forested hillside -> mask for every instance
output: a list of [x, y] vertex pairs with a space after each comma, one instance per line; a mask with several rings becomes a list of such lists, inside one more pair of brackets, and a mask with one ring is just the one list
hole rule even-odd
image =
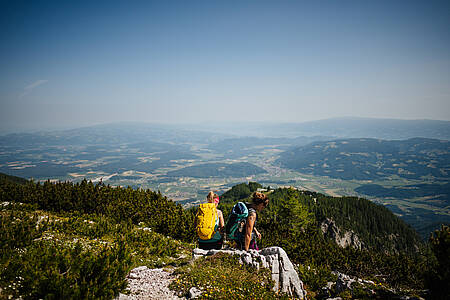
[[[308, 211], [314, 221], [318, 226], [328, 218], [333, 220], [339, 228], [345, 231], [352, 231], [357, 234], [364, 244], [364, 248], [371, 249], [391, 251], [415, 251], [420, 242], [420, 238], [414, 230], [385, 207], [373, 203], [365, 199], [352, 197], [331, 197], [318, 193], [284, 188], [275, 190], [268, 195], [271, 201], [271, 205], [264, 211], [264, 215], [275, 220], [282, 220], [286, 217], [280, 216], [281, 211], [281, 207], [287, 205], [299, 214], [303, 211]], [[235, 186], [222, 196], [223, 204], [224, 207], [236, 202], [240, 199], [245, 199], [254, 191], [258, 188], [263, 188], [259, 184], [250, 182], [249, 184], [240, 184]], [[291, 213], [292, 218], [295, 218], [296, 213]]]
[[392, 141], [362, 138], [360, 139], [346, 139], [324, 142], [316, 142], [300, 147], [282, 153], [279, 162], [284, 166], [304, 173], [308, 173], [347, 180], [351, 179], [366, 180], [371, 180], [395, 175], [409, 179], [420, 179], [425, 176], [437, 179], [448, 179], [450, 167], [450, 141], [419, 138], [400, 141]]
[[[312, 290], [319, 291], [332, 276], [331, 271], [334, 270], [364, 278], [372, 278], [378, 282], [382, 282], [394, 287], [420, 289], [424, 288], [426, 279], [429, 275], [431, 263], [434, 259], [425, 245], [421, 244], [420, 239], [415, 231], [384, 207], [374, 204], [367, 200], [349, 197], [337, 198], [330, 197], [320, 194], [290, 189], [277, 189], [268, 194], [270, 201], [269, 206], [259, 214], [259, 218], [256, 225], [262, 234], [261, 247], [276, 245], [283, 247], [294, 261], [300, 264], [300, 271]], [[343, 232], [352, 231], [362, 240], [364, 247], [360, 249], [350, 246], [344, 248], [337, 245], [335, 241], [325, 237], [321, 230], [321, 222], [328, 218], [332, 219]], [[225, 219], [236, 201], [249, 201], [250, 194], [263, 186], [257, 183], [238, 184], [222, 195], [220, 207], [224, 210]]]
[[12, 182], [22, 184], [24, 184], [28, 182], [26, 179], [19, 177], [9, 175], [2, 173], [0, 173], [0, 181], [7, 182]]

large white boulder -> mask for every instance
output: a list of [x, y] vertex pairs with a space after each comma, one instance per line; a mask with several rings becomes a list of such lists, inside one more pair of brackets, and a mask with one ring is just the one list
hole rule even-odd
[[258, 269], [261, 267], [270, 269], [271, 271], [273, 281], [275, 282], [274, 287], [274, 291], [280, 291], [289, 295], [303, 299], [306, 297], [306, 291], [303, 286], [303, 282], [299, 278], [294, 266], [283, 249], [279, 247], [269, 247], [258, 251], [254, 250], [245, 251], [241, 250], [203, 250], [197, 248], [193, 250], [193, 255], [194, 259], [205, 256], [213, 255], [219, 253], [225, 253], [239, 256], [240, 263], [251, 265]]

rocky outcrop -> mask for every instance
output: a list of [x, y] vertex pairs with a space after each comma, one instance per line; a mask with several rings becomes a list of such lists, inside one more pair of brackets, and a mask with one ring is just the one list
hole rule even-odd
[[227, 253], [231, 255], [238, 255], [240, 263], [243, 263], [251, 265], [258, 269], [262, 267], [267, 268], [271, 270], [272, 278], [275, 283], [274, 287], [274, 291], [284, 293], [302, 299], [306, 298], [306, 291], [303, 286], [303, 282], [299, 278], [294, 266], [283, 249], [279, 247], [268, 247], [270, 248], [265, 248], [259, 251], [253, 250], [246, 251], [240, 250], [203, 250], [196, 248], [193, 252], [194, 259], [208, 255], [213, 255], [217, 253]]
[[344, 248], [350, 246], [357, 249], [363, 249], [364, 245], [362, 241], [361, 242], [359, 238], [353, 231], [349, 231], [342, 233], [340, 229], [336, 226], [335, 222], [331, 219], [327, 218], [321, 224], [321, 229], [324, 236], [333, 240], [340, 246]]
[[335, 284], [335, 292], [339, 293], [346, 290], [351, 290], [353, 289], [352, 285], [355, 283], [362, 284], [367, 284], [373, 286], [375, 282], [368, 280], [363, 280], [359, 278], [354, 277], [338, 272], [333, 272], [334, 274], [338, 276], [338, 278]]
[[425, 300], [418, 296], [411, 296], [405, 295], [411, 291], [396, 290], [390, 287], [380, 283], [376, 283], [370, 280], [366, 280], [356, 277], [344, 274], [337, 271], [331, 272], [336, 276], [336, 280], [328, 282], [326, 286], [322, 287], [321, 291], [317, 296], [318, 299], [336, 300], [341, 299], [340, 295], [343, 293], [349, 294], [356, 299], [388, 299], [411, 300]]
[[336, 299], [340, 299], [339, 294], [345, 291], [349, 291], [353, 296], [353, 289], [359, 286], [367, 291], [367, 295], [374, 296], [375, 292], [373, 291], [374, 287], [374, 282], [354, 277], [338, 272], [331, 272], [337, 277], [336, 281], [331, 281], [327, 283], [327, 286], [323, 287], [319, 296], [321, 298], [329, 300]]

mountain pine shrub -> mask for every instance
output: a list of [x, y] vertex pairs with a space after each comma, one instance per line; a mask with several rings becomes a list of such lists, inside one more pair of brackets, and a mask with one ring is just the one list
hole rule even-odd
[[158, 192], [146, 190], [108, 186], [101, 182], [97, 184], [84, 180], [80, 183], [64, 182], [53, 183], [49, 181], [42, 183], [35, 183], [31, 181], [22, 185], [0, 180], [0, 202], [15, 202], [36, 205], [39, 209], [57, 213], [67, 213], [103, 215], [111, 219], [116, 223], [128, 221], [136, 225], [142, 222], [157, 232], [189, 243], [195, 240], [194, 219], [196, 214], [191, 211], [184, 210], [182, 206], [168, 199]]
[[111, 299], [126, 287], [127, 283], [125, 278], [131, 268], [131, 256], [125, 243], [118, 246], [108, 246], [98, 251], [85, 251], [79, 242], [74, 247], [66, 246], [54, 242], [40, 241], [27, 248], [25, 251], [16, 253], [17, 257], [10, 261], [6, 268], [2, 269], [1, 279], [2, 293], [6, 295], [11, 295], [15, 298], [20, 296], [25, 299], [84, 299], [107, 298]]

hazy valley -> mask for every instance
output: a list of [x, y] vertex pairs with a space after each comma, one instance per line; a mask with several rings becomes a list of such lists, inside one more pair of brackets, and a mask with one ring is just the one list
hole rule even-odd
[[205, 127], [191, 125], [182, 127], [131, 123], [103, 125], [65, 131], [5, 135], [0, 138], [0, 171], [7, 174], [37, 180], [70, 181], [78, 182], [85, 178], [94, 182], [102, 181], [110, 185], [159, 190], [169, 198], [189, 206], [202, 200], [210, 189], [223, 193], [237, 183], [252, 181], [275, 187], [288, 186], [314, 191], [334, 196], [355, 195], [367, 198], [386, 206], [414, 227], [424, 236], [441, 223], [450, 223], [450, 193], [449, 189], [450, 151], [448, 137], [450, 122], [414, 121], [391, 120], [387, 122], [374, 119], [334, 119], [300, 124], [274, 124], [270, 125], [246, 124]]

